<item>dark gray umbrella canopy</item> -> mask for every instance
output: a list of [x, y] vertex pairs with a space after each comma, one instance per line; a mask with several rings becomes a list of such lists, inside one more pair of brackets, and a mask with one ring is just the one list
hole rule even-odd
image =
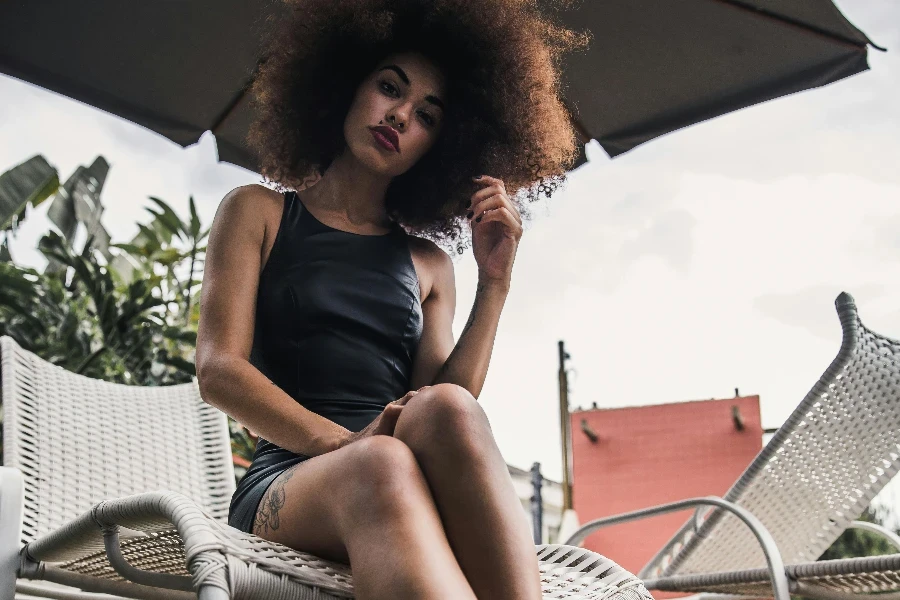
[[720, 115], [773, 98], [833, 82], [867, 69], [867, 36], [849, 22], [829, 0], [586, 0], [579, 8], [566, 15], [567, 24], [590, 30], [595, 35], [588, 52], [570, 56], [565, 69], [569, 100], [574, 103], [586, 135], [597, 140], [612, 157], [663, 134]]
[[[830, 0], [583, 0], [578, 7], [560, 15], [565, 25], [578, 30], [590, 29], [594, 37], [587, 52], [570, 55], [565, 65], [566, 101], [572, 110], [583, 142], [596, 138], [612, 157], [670, 131], [769, 99], [832, 82], [867, 69], [867, 36], [846, 20]], [[129, 0], [92, 0], [86, 3], [69, 0], [7, 0], [0, 3], [0, 72], [38, 85], [133, 121], [185, 146], [195, 143], [207, 129], [216, 135], [220, 159], [256, 171], [256, 160], [242, 141], [252, 119], [247, 91], [259, 60], [261, 35], [267, 13], [283, 10], [278, 2], [255, 0], [171, 0], [156, 2]]]

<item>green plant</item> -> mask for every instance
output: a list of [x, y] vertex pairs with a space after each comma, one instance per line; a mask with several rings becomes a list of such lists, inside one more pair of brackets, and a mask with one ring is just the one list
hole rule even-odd
[[39, 249], [66, 267], [59, 271], [44, 273], [7, 263], [0, 266], [0, 334], [9, 335], [25, 348], [51, 362], [74, 372], [109, 381], [138, 385], [167, 385], [189, 381], [195, 372], [192, 356], [196, 340], [196, 328], [181, 320], [181, 314], [170, 316], [164, 299], [158, 293], [158, 278], [148, 271], [136, 271], [130, 281], [125, 283], [115, 277], [112, 269], [97, 260], [97, 252], [89, 249], [80, 254], [71, 253], [58, 233], [50, 232], [40, 240]]
[[[826, 560], [892, 554], [897, 551], [884, 537], [872, 532], [859, 529], [846, 529], [838, 538], [821, 556], [819, 560]], [[870, 507], [858, 520], [882, 525], [886, 520], [889, 510], [877, 510]]]
[[[44, 272], [0, 260], [0, 335], [9, 335], [26, 349], [59, 366], [90, 377], [131, 385], [169, 385], [190, 381], [195, 375], [194, 357], [199, 316], [199, 295], [209, 229], [202, 227], [193, 198], [189, 198], [189, 215], [184, 220], [162, 199], [151, 197], [150, 222], [138, 224], [139, 232], [130, 243], [112, 244], [118, 251], [111, 262], [88, 239], [80, 252], [74, 252], [67, 240], [52, 230], [42, 237], [37, 247], [55, 267]], [[229, 418], [233, 453], [250, 461], [256, 445], [245, 429]]]

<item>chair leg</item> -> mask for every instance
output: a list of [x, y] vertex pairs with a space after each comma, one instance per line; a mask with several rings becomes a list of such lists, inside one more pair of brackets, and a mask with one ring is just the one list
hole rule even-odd
[[230, 600], [230, 594], [224, 590], [216, 586], [210, 585], [202, 585], [198, 594], [198, 600]]
[[8, 467], [0, 467], [0, 600], [14, 600], [19, 557], [18, 552], [21, 546], [21, 537], [24, 500], [24, 486], [22, 474], [19, 470]]

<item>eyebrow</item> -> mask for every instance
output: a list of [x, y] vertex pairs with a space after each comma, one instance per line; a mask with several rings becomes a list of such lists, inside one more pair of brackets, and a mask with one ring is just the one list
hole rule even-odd
[[[409, 85], [410, 82], [408, 77], [404, 71], [397, 65], [388, 65], [379, 69], [379, 72], [385, 70], [391, 70], [395, 72], [405, 84]], [[426, 95], [425, 100], [437, 106], [446, 112], [445, 104], [438, 98], [432, 95]]]

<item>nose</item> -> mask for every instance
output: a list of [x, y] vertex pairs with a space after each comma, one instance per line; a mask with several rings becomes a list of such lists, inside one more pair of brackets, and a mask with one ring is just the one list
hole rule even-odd
[[402, 130], [404, 126], [405, 119], [397, 117], [397, 114], [390, 114], [388, 117], [388, 121], [390, 125], [397, 129]]

